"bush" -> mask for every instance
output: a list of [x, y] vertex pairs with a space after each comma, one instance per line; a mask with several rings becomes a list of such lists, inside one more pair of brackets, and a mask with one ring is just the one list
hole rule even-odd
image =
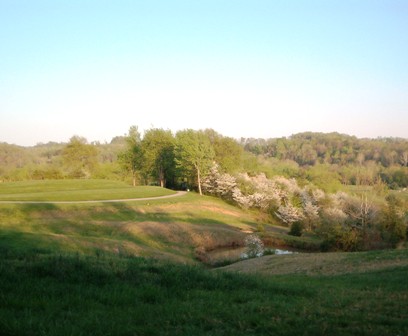
[[246, 249], [245, 256], [248, 258], [253, 258], [262, 256], [264, 252], [264, 245], [261, 239], [256, 235], [250, 235], [245, 238], [245, 243]]
[[294, 236], [300, 237], [302, 235], [303, 231], [303, 224], [300, 222], [294, 222], [291, 226], [290, 230], [288, 234]]

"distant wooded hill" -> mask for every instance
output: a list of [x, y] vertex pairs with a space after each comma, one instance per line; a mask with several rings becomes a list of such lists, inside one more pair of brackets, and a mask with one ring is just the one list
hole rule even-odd
[[[271, 175], [280, 175], [308, 180], [324, 186], [328, 179], [342, 184], [363, 185], [372, 185], [381, 182], [394, 189], [408, 187], [408, 140], [399, 138], [364, 139], [337, 133], [318, 133], [308, 132], [296, 134], [289, 137], [265, 139], [243, 138], [236, 141], [243, 153], [235, 151], [233, 160], [228, 158], [231, 153], [231, 138], [226, 138], [212, 130], [206, 130], [202, 132], [208, 138], [215, 151], [216, 161], [225, 161], [225, 170], [231, 172], [243, 171], [255, 174], [261, 172]], [[127, 149], [127, 136], [117, 136], [110, 143], [88, 142], [82, 137], [72, 137], [87, 148], [80, 158], [70, 157], [67, 148], [71, 143], [59, 143], [51, 142], [30, 147], [24, 147], [0, 142], [0, 180], [11, 181], [33, 179], [56, 179], [68, 177], [86, 177], [120, 179], [126, 179], [129, 172], [125, 172], [117, 158]], [[155, 178], [144, 172], [144, 177], [139, 176], [139, 183], [156, 183]], [[81, 169], [72, 166], [72, 160], [81, 160]], [[146, 145], [143, 151], [150, 151]], [[71, 153], [77, 153], [74, 148]]]
[[384, 167], [388, 167], [393, 165], [408, 166], [408, 139], [394, 138], [360, 139], [356, 137], [337, 133], [318, 133], [306, 132], [293, 135], [287, 138], [256, 139], [252, 138], [241, 138], [241, 143], [246, 150], [258, 155], [264, 155], [268, 157], [273, 157], [283, 160], [293, 160], [302, 166], [307, 165], [314, 165], [318, 163], [324, 163], [344, 165], [351, 164], [357, 164], [361, 165], [369, 161], [371, 161]]

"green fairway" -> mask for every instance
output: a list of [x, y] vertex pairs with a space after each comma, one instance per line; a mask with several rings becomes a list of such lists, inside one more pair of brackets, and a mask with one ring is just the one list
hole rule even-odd
[[76, 201], [128, 199], [163, 196], [174, 194], [175, 192], [165, 188], [144, 186], [132, 187], [122, 182], [103, 180], [47, 180], [43, 181], [30, 181], [7, 183], [0, 183], [0, 201], [45, 201], [49, 202], [58, 201]]

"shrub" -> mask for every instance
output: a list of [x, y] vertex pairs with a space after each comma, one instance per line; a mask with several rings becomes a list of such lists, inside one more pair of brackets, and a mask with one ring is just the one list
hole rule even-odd
[[294, 236], [300, 237], [302, 235], [303, 231], [303, 224], [300, 222], [294, 222], [291, 226], [290, 230], [288, 234]]
[[261, 239], [256, 235], [250, 235], [246, 237], [244, 243], [245, 241], [246, 251], [244, 257], [249, 258], [253, 258], [262, 256], [264, 253], [264, 245]]

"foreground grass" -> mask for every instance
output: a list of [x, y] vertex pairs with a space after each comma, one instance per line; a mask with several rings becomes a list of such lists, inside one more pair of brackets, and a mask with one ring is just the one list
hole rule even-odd
[[198, 267], [172, 264], [137, 258], [61, 256], [42, 256], [35, 254], [14, 256], [10, 253], [0, 257], [0, 328], [2, 335], [329, 335], [406, 335], [408, 331], [408, 268], [396, 268], [375, 272], [339, 276], [313, 277], [304, 275], [276, 276], [271, 277], [243, 275], [224, 272], [212, 272]]
[[224, 267], [223, 270], [233, 271], [233, 272], [269, 275], [301, 274], [308, 275], [338, 275], [368, 272], [375, 271], [381, 271], [392, 268], [399, 267], [403, 267], [408, 268], [408, 249], [402, 249], [400, 250], [388, 250], [352, 253], [346, 252], [324, 253], [301, 253], [289, 255], [274, 255], [241, 261]]
[[46, 180], [44, 181], [29, 181], [6, 183], [0, 183], [0, 201], [44, 201], [48, 202], [59, 201], [77, 201], [100, 200], [125, 199], [164, 196], [176, 193], [170, 190], [158, 187], [150, 187], [144, 186], [132, 187], [123, 182], [103, 180]]

